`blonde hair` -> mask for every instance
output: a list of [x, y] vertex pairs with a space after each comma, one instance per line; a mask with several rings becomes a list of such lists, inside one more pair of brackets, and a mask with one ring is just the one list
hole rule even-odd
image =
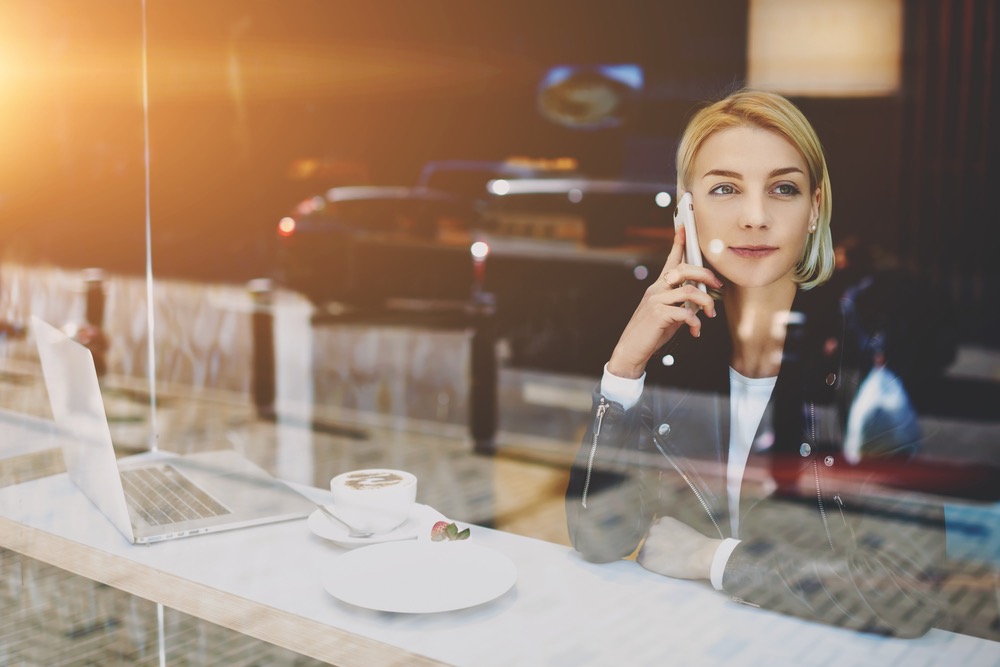
[[689, 122], [678, 146], [676, 161], [679, 193], [687, 190], [686, 182], [696, 155], [708, 137], [721, 130], [736, 127], [754, 127], [774, 132], [789, 141], [804, 158], [809, 172], [810, 195], [820, 189], [819, 213], [815, 232], [810, 233], [795, 271], [794, 278], [801, 288], [807, 290], [826, 282], [833, 273], [835, 262], [830, 225], [832, 213], [832, 196], [830, 180], [822, 146], [812, 126], [799, 109], [784, 97], [774, 93], [744, 89], [699, 110]]

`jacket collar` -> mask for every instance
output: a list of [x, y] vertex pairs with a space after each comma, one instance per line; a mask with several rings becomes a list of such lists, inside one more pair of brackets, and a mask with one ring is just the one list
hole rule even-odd
[[[792, 305], [779, 378], [789, 368], [797, 366], [803, 369], [800, 379], [808, 395], [817, 397], [839, 384], [844, 346], [844, 326], [839, 301], [833, 293], [821, 287], [808, 291], [798, 291]], [[667, 345], [659, 351], [647, 369], [647, 384], [684, 387], [704, 391], [712, 391], [729, 394], [729, 366], [732, 355], [725, 308], [721, 301], [717, 303], [718, 317], [711, 319], [701, 314], [702, 334], [700, 338], [692, 338], [686, 327], [681, 329]], [[669, 363], [657, 363], [669, 356]]]

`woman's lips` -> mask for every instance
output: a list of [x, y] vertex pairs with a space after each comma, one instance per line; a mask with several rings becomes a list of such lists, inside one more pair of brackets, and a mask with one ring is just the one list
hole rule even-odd
[[755, 245], [751, 246], [746, 246], [730, 247], [730, 251], [740, 257], [747, 258], [760, 258], [768, 256], [777, 251], [777, 247], [769, 246], [762, 246]]

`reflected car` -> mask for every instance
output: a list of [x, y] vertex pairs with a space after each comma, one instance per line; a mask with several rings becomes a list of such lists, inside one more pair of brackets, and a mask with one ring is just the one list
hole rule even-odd
[[486, 185], [489, 195], [487, 209], [488, 227], [498, 228], [508, 235], [563, 239], [575, 241], [590, 247], [619, 247], [661, 243], [672, 239], [673, 186], [658, 182], [586, 178], [573, 176], [538, 178], [501, 178], [490, 180]]
[[318, 305], [334, 302], [357, 308], [386, 308], [400, 301], [417, 300], [428, 302], [464, 302], [469, 300], [474, 282], [474, 259], [470, 251], [474, 230], [481, 226], [479, 208], [475, 201], [449, 193], [419, 187], [361, 186], [334, 187], [324, 194], [304, 200], [277, 224], [277, 279], [280, 284], [301, 293]]
[[663, 183], [569, 177], [492, 179], [487, 186], [490, 195], [483, 213], [483, 239], [490, 245], [483, 283], [484, 290], [496, 296], [498, 327], [508, 344], [510, 366], [566, 373], [592, 375], [599, 372], [648, 285], [658, 277], [673, 238], [673, 187]]
[[543, 178], [495, 178], [483, 181], [483, 198], [424, 187], [357, 186], [333, 188], [324, 195], [305, 200], [278, 223], [279, 283], [300, 292], [327, 311], [331, 302], [354, 309], [426, 311], [442, 305], [460, 309], [476, 300], [493, 308], [496, 335], [505, 341], [509, 367], [589, 375], [600, 369], [647, 286], [658, 276], [672, 240], [672, 188], [661, 183], [549, 177]]

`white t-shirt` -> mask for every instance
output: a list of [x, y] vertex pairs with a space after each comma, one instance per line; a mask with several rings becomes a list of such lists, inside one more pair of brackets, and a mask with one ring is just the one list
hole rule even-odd
[[[754, 438], [776, 382], [776, 377], [760, 378], [746, 378], [730, 367], [730, 400], [731, 421], [729, 451], [726, 479], [732, 534], [739, 537], [739, 516], [740, 490], [745, 469]], [[634, 406], [638, 401], [643, 389], [645, 374], [637, 379], [621, 378], [610, 373], [605, 365], [601, 386], [601, 393], [605, 398], [621, 404], [626, 410]], [[722, 576], [730, 555], [739, 543], [738, 539], [726, 538], [716, 550], [711, 567], [711, 583], [718, 590], [722, 590]]]
[[748, 378], [730, 367], [730, 412], [731, 422], [729, 452], [727, 470], [727, 486], [731, 523], [731, 530], [734, 537], [739, 538], [739, 511], [742, 480], [753, 441], [776, 382], [776, 376], [763, 378]]

